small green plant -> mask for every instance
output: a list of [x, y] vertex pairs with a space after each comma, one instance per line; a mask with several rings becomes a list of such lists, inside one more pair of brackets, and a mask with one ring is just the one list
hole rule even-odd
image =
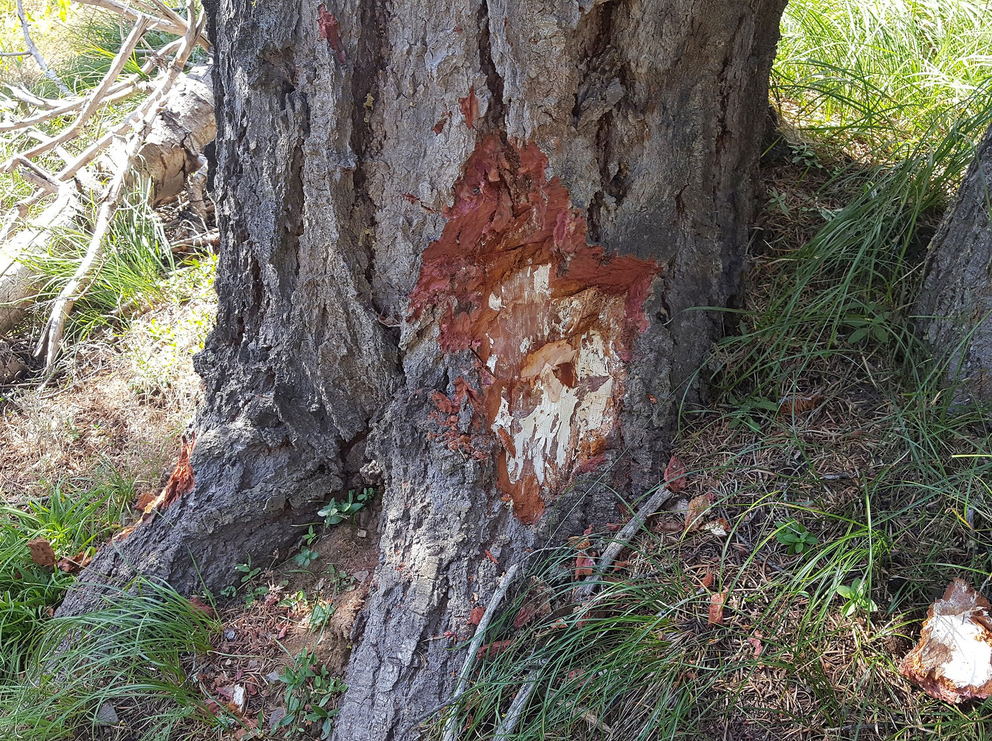
[[334, 606], [328, 602], [321, 600], [317, 600], [313, 606], [311, 612], [308, 622], [310, 630], [315, 631], [319, 630], [325, 626], [335, 612]]
[[291, 558], [295, 564], [304, 568], [308, 567], [310, 564], [319, 558], [319, 553], [310, 547], [319, 537], [319, 533], [315, 531], [314, 527], [310, 526], [307, 533], [303, 537], [303, 544], [300, 551]]
[[314, 653], [306, 650], [296, 656], [291, 666], [287, 667], [278, 679], [286, 685], [285, 696], [286, 714], [280, 721], [277, 727], [287, 729], [289, 738], [305, 734], [312, 738], [329, 739], [337, 710], [329, 707], [334, 699], [346, 689], [347, 685], [333, 675], [322, 665], [317, 664]]
[[242, 589], [247, 589], [244, 599], [246, 604], [252, 604], [255, 600], [268, 594], [270, 588], [265, 584], [252, 587], [251, 583], [261, 574], [262, 569], [258, 567], [253, 567], [249, 556], [248, 562], [235, 564], [235, 570], [242, 574], [238, 584], [225, 586], [221, 591], [221, 595], [227, 598], [234, 598]]
[[332, 590], [332, 594], [336, 594], [349, 588], [355, 583], [355, 577], [342, 569], [336, 568], [332, 563], [328, 568], [328, 572], [329, 582]]
[[838, 585], [835, 590], [837, 594], [847, 601], [842, 609], [842, 616], [849, 618], [859, 611], [874, 612], [878, 610], [878, 606], [870, 597], [870, 586], [867, 580], [861, 579], [854, 579], [850, 585]]
[[318, 512], [319, 516], [324, 517], [326, 526], [336, 525], [350, 518], [364, 507], [368, 500], [372, 498], [376, 492], [375, 488], [367, 487], [362, 489], [361, 493], [356, 494], [356, 489], [349, 490], [346, 500], [333, 499]]
[[316, 551], [304, 545], [299, 552], [293, 556], [293, 562], [302, 567], [306, 567], [319, 558], [319, 553]]
[[794, 521], [776, 523], [778, 529], [775, 534], [776, 540], [785, 547], [790, 555], [799, 555], [810, 552], [818, 543], [817, 538], [808, 531], [806, 527]]

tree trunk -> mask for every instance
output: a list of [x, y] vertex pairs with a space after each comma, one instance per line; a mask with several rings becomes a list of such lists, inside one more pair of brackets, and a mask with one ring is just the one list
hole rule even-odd
[[[131, 568], [163, 575], [182, 587], [226, 585], [233, 563], [283, 547], [313, 515], [315, 502], [364, 483], [382, 484], [381, 558], [360, 623], [335, 739], [414, 739], [413, 721], [449, 697], [464, 656], [444, 634], [466, 637], [470, 610], [487, 601], [504, 569], [526, 560], [529, 552], [614, 516], [617, 496], [640, 497], [662, 478], [674, 405], [702, 393], [694, 373], [723, 329], [720, 312], [693, 308], [725, 306], [737, 289], [755, 202], [756, 164], [782, 0], [741, 2], [612, 0], [539, 4], [524, 0], [454, 0], [434, 7], [406, 0], [385, 4], [347, 0], [329, 5], [218, 0], [211, 5], [218, 126], [218, 209], [222, 235], [218, 324], [198, 362], [208, 396], [193, 460], [196, 485], [160, 518], [100, 556], [91, 572], [119, 578]], [[85, 590], [66, 609], [80, 609]]]
[[944, 374], [947, 382], [955, 387], [955, 396], [959, 401], [992, 399], [992, 323], [989, 319], [992, 312], [992, 217], [992, 127], [983, 140], [962, 184], [956, 204], [949, 209], [931, 243], [929, 254], [929, 266], [922, 293], [915, 308], [921, 333], [934, 351], [937, 361], [946, 364]]

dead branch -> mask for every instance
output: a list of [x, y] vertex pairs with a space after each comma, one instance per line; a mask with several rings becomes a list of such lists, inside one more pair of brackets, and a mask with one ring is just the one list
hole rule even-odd
[[[83, 107], [87, 100], [86, 95], [77, 98], [71, 99], [58, 107], [15, 121], [7, 123], [0, 123], [0, 132], [7, 131], [13, 131], [27, 128], [59, 116], [65, 115]], [[136, 83], [133, 76], [109, 88], [101, 103], [106, 104], [118, 101], [148, 89], [143, 83]]]
[[592, 575], [588, 576], [584, 581], [575, 591], [574, 597], [578, 601], [588, 598], [596, 586], [601, 583], [603, 574], [608, 570], [624, 547], [628, 545], [631, 538], [638, 529], [643, 526], [647, 518], [659, 510], [663, 504], [671, 498], [672, 493], [666, 485], [662, 485], [616, 534], [614, 538], [601, 557]]
[[[185, 36], [188, 26], [195, 25], [194, 17], [191, 15], [188, 22], [179, 15], [168, 9], [169, 17], [164, 18], [135, 10], [132, 4], [117, 2], [117, 0], [78, 0], [83, 3], [115, 12], [132, 21], [137, 21], [142, 17], [148, 17], [152, 22], [152, 28], [181, 36]], [[208, 52], [211, 48], [209, 42], [201, 31], [197, 35], [196, 43]]]
[[[102, 260], [104, 238], [128, 183], [140, 148], [162, 103], [166, 94], [178, 78], [195, 46], [203, 24], [202, 20], [191, 24], [175, 57], [166, 74], [142, 107], [144, 111], [138, 128], [125, 147], [125, 156], [108, 189], [99, 211], [84, 258], [72, 277], [55, 300], [50, 315], [35, 351], [35, 356], [45, 356], [46, 370], [50, 374], [61, 348], [66, 322], [75, 303], [91, 284], [93, 268]], [[187, 0], [187, 9], [190, 19], [194, 18], [194, 0]], [[139, 21], [136, 26], [147, 26]], [[139, 35], [134, 38], [133, 43], [137, 43]]]
[[531, 670], [518, 691], [493, 737], [494, 741], [508, 741], [516, 729], [526, 707], [527, 702], [535, 687], [542, 668], [538, 667]]
[[[70, 126], [46, 143], [41, 144], [21, 154], [24, 159], [35, 157], [77, 136], [84, 122], [100, 107], [103, 99], [126, 64], [139, 40], [151, 25], [151, 21], [146, 17], [139, 20], [132, 29], [112, 63], [110, 69], [102, 81], [88, 98], [82, 110]], [[14, 167], [13, 161], [8, 161], [0, 170], [9, 173]]]
[[[454, 701], [463, 694], [474, 661], [486, 632], [500, 602], [515, 579], [520, 567], [519, 563], [511, 566], [504, 574], [487, 607], [477, 627], [472, 641], [469, 646], [467, 656], [451, 699], [449, 703]], [[443, 741], [456, 741], [458, 733], [458, 723], [456, 713], [451, 714], [445, 724], [443, 736]]]
[[0, 57], [6, 58], [17, 57], [21, 57], [31, 55], [31, 53], [28, 49], [24, 51], [14, 52], [0, 52]]
[[23, 5], [23, 0], [17, 0], [16, 4], [18, 17], [19, 18], [25, 42], [30, 52], [46, 77], [56, 84], [62, 93], [69, 95], [71, 91], [47, 65], [40, 51], [34, 43], [30, 35], [28, 20]]

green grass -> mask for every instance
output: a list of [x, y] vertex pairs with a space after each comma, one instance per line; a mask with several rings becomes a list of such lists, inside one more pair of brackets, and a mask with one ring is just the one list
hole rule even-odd
[[986, 88], [992, 75], [992, 27], [986, 3], [973, 0], [948, 0], [940, 2], [921, 2], [914, 0], [805, 0], [787, 5], [773, 76], [773, 94], [790, 104], [790, 121], [828, 147], [860, 145], [892, 155], [905, 143], [914, 144], [936, 128], [947, 124], [946, 111]]
[[51, 611], [60, 603], [65, 592], [76, 578], [57, 569], [35, 565], [31, 558], [28, 541], [41, 538], [49, 541], [57, 557], [75, 558], [79, 554], [89, 555], [118, 527], [128, 503], [134, 496], [133, 483], [116, 474], [111, 474], [106, 481], [96, 486], [81, 488], [62, 483], [53, 485], [46, 499], [28, 501], [24, 506], [0, 505], [0, 678], [19, 670], [24, 648], [33, 639]]
[[132, 584], [127, 590], [108, 594], [106, 608], [78, 616], [57, 618], [46, 623], [25, 651], [25, 669], [20, 682], [0, 687], [0, 734], [5, 738], [45, 740], [103, 738], [96, 715], [101, 706], [111, 705], [133, 739], [180, 739], [185, 728], [200, 728], [213, 722], [198, 686], [190, 678], [187, 656], [211, 650], [211, 638], [219, 629], [219, 623], [164, 584], [145, 581]]
[[[103, 259], [94, 272], [93, 279], [73, 308], [65, 336], [70, 344], [84, 341], [98, 329], [119, 329], [125, 326], [130, 315], [166, 297], [162, 279], [176, 268], [169, 242], [156, 215], [148, 205], [144, 189], [136, 189], [129, 194], [115, 214], [105, 239]], [[24, 261], [47, 280], [37, 299], [42, 308], [55, 298], [76, 270], [88, 246], [89, 233], [66, 228], [46, 244], [45, 252], [24, 257]]]

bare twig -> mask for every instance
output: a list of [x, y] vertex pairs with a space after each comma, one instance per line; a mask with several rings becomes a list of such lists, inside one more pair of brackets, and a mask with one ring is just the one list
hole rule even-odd
[[[95, 112], [101, 104], [103, 99], [126, 64], [142, 35], [149, 29], [150, 21], [147, 17], [138, 20], [115, 57], [108, 72], [98, 86], [88, 98], [82, 110], [72, 124], [50, 140], [22, 153], [23, 158], [32, 158], [50, 150], [55, 146], [71, 139], [78, 135], [83, 123]], [[13, 162], [8, 162], [0, 169], [4, 172], [10, 172], [13, 168]]]
[[4, 52], [0, 53], [0, 57], [6, 58], [15, 57], [21, 57], [30, 55], [32, 53], [28, 50], [23, 51], [13, 52]]
[[673, 495], [666, 485], [662, 485], [632, 517], [616, 535], [599, 560], [594, 573], [588, 577], [575, 591], [575, 599], [580, 601], [589, 597], [595, 587], [601, 583], [601, 576], [608, 570], [624, 547], [626, 547], [637, 529], [641, 527], [649, 516], [655, 513]]
[[[473, 639], [468, 648], [468, 653], [453, 694], [451, 702], [460, 697], [468, 680], [474, 661], [496, 609], [516, 577], [520, 567], [519, 563], [511, 566], [504, 574], [487, 607], [476, 629]], [[457, 716], [453, 713], [445, 723], [443, 741], [456, 741], [458, 732]]]
[[57, 107], [62, 101], [42, 98], [29, 92], [22, 87], [15, 85], [8, 85], [7, 88], [12, 96], [23, 103], [40, 108], [51, 109]]
[[18, 17], [19, 18], [25, 41], [29, 51], [45, 75], [53, 82], [57, 85], [61, 92], [65, 94], [71, 94], [70, 90], [59, 78], [53, 71], [49, 69], [40, 51], [34, 43], [30, 35], [28, 20], [23, 5], [23, 0], [17, 0], [16, 4]]
[[[118, 2], [114, 0], [78, 0], [83, 3], [115, 12], [130, 20], [136, 21], [142, 17], [148, 17], [152, 22], [152, 28], [181, 36], [185, 36], [188, 26], [195, 25], [194, 16], [190, 15], [189, 24], [182, 17], [170, 10], [172, 16], [164, 18], [135, 10], [131, 4]], [[197, 44], [206, 50], [210, 51], [210, 44], [200, 30], [196, 39]]]
[[56, 193], [59, 189], [60, 183], [56, 177], [40, 166], [17, 155], [14, 159], [15, 164], [22, 168], [21, 176], [27, 181], [49, 193]]
[[[0, 123], [0, 131], [12, 131], [27, 128], [59, 116], [66, 114], [83, 107], [88, 98], [84, 96], [68, 100], [58, 107], [8, 123]], [[107, 92], [102, 102], [105, 104], [121, 100], [142, 91], [143, 85], [135, 83], [134, 78], [130, 78], [111, 87]]]
[[528, 699], [536, 686], [536, 681], [542, 669], [538, 667], [531, 670], [518, 691], [493, 737], [494, 741], [508, 741], [509, 737], [513, 734], [526, 707]]

